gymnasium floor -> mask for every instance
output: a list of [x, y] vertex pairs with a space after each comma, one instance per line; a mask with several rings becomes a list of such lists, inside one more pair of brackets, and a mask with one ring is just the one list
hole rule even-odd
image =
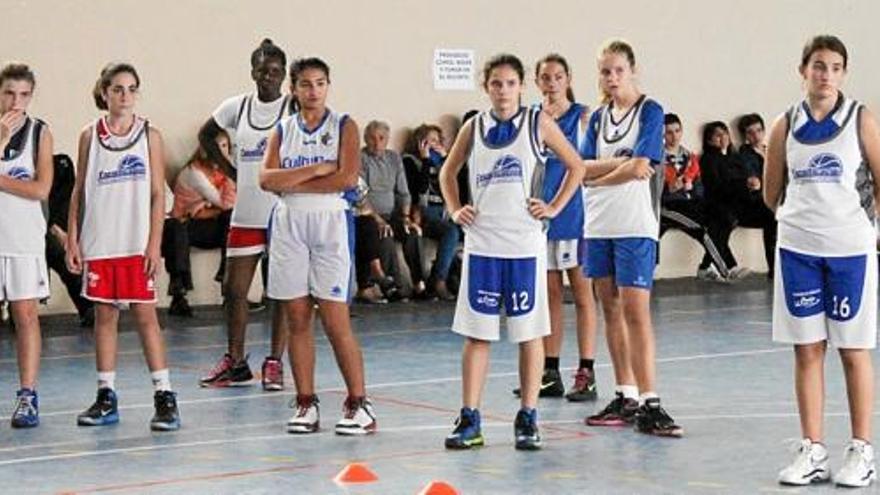
[[[460, 405], [460, 339], [448, 331], [453, 306], [439, 303], [401, 304], [382, 307], [354, 306], [354, 325], [363, 345], [370, 392], [379, 415], [380, 433], [368, 438], [337, 438], [330, 429], [309, 437], [285, 434], [291, 388], [282, 393], [264, 393], [257, 387], [221, 390], [199, 389], [197, 379], [225, 349], [225, 337], [217, 309], [203, 308], [195, 320], [164, 318], [174, 385], [178, 389], [184, 427], [177, 433], [151, 433], [147, 425], [152, 412], [151, 388], [135, 332], [121, 333], [118, 381], [122, 423], [106, 428], [75, 427], [75, 415], [94, 399], [93, 347], [89, 334], [70, 327], [72, 320], [64, 316], [47, 318], [41, 376], [42, 425], [27, 432], [0, 427], [0, 493], [176, 493], [415, 494], [432, 480], [445, 480], [463, 493], [675, 493], [828, 493], [834, 487], [782, 488], [775, 483], [776, 471], [790, 458], [790, 442], [799, 436], [792, 386], [792, 352], [770, 342], [770, 284], [756, 276], [734, 287], [684, 280], [660, 282], [653, 303], [658, 342], [660, 392], [669, 411], [685, 428], [684, 440], [652, 438], [626, 429], [587, 428], [581, 418], [607, 403], [613, 383], [604, 342], [600, 336], [597, 359], [600, 401], [583, 405], [545, 399], [540, 402], [539, 417], [547, 448], [535, 454], [514, 451], [511, 422], [519, 403], [509, 392], [516, 384], [516, 347], [506, 343], [495, 346], [482, 412], [487, 446], [474, 452], [446, 452], [442, 444]], [[849, 426], [839, 362], [835, 357], [828, 365], [827, 437], [834, 469], [839, 465]], [[336, 423], [343, 398], [342, 383], [326, 340], [319, 339], [318, 380], [325, 429]], [[7, 328], [0, 341], [0, 388], [10, 399], [17, 384], [14, 355]], [[380, 479], [370, 484], [339, 486], [331, 479], [352, 460], [366, 463]], [[251, 366], [258, 369], [267, 347], [268, 332], [265, 311], [249, 326]], [[574, 332], [567, 333], [562, 366], [575, 363]], [[567, 320], [573, 320], [573, 306], [566, 305]], [[11, 399], [2, 409], [3, 418], [11, 411]]]

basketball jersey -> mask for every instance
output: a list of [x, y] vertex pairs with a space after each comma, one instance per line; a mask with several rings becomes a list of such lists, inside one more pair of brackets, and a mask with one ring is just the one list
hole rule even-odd
[[[347, 114], [340, 114], [326, 108], [323, 118], [316, 128], [309, 130], [299, 113], [284, 119], [277, 124], [281, 144], [279, 149], [280, 165], [282, 169], [306, 167], [324, 162], [338, 162], [343, 126], [347, 118]], [[282, 201], [292, 209], [317, 211], [344, 210], [349, 208], [349, 203], [346, 199], [344, 193], [342, 191], [329, 193], [282, 193]]]
[[[561, 211], [550, 221], [547, 236], [549, 240], [580, 239], [583, 235], [584, 219], [583, 195], [580, 184], [577, 190]], [[568, 140], [576, 149], [580, 149], [580, 140], [584, 135], [584, 127], [582, 121], [582, 117], [586, 109], [582, 104], [572, 103], [567, 111], [556, 119], [558, 125]], [[567, 170], [557, 156], [550, 150], [544, 149], [547, 156], [544, 179], [543, 198], [545, 202], [550, 202], [558, 192], [564, 180]]]
[[[618, 185], [588, 187], [585, 196], [586, 209], [585, 232], [587, 238], [648, 238], [657, 240], [659, 232], [659, 217], [654, 207], [653, 190], [653, 180], [632, 180]], [[596, 158], [632, 157], [641, 129], [641, 115], [648, 99], [643, 95], [636, 104], [616, 123], [613, 118], [610, 105], [605, 105], [597, 110]]]
[[[272, 208], [277, 200], [275, 195], [259, 188], [259, 175], [270, 134], [273, 128], [286, 113], [289, 107], [289, 98], [285, 96], [268, 103], [260, 102], [255, 94], [243, 96], [237, 122], [232, 135], [234, 165], [237, 169], [237, 195], [231, 219], [231, 225], [250, 228], [266, 228]], [[261, 106], [261, 113], [265, 115], [274, 115], [274, 119], [267, 122], [257, 122], [254, 116], [254, 109]]]
[[876, 239], [872, 175], [863, 154], [859, 131], [859, 121], [862, 105], [858, 102], [841, 96], [843, 102], [821, 124], [832, 124], [826, 120], [831, 119], [837, 124], [830, 134], [818, 139], [806, 140], [796, 136], [797, 131], [806, 125], [816, 126], [804, 102], [793, 107], [787, 112], [788, 130], [786, 142], [787, 181], [783, 201], [777, 211], [779, 246], [803, 253], [822, 256], [840, 256], [861, 254], [874, 251]]
[[148, 137], [150, 125], [145, 120], [141, 126], [136, 122], [124, 145], [119, 147], [108, 145], [99, 136], [107, 126], [102, 117], [92, 126], [86, 175], [84, 185], [83, 219], [80, 243], [84, 260], [111, 258], [145, 254], [151, 226], [151, 168]]
[[[44, 256], [45, 244], [46, 221], [39, 200], [25, 198], [0, 190], [0, 256]], [[33, 181], [36, 174], [36, 164], [38, 127], [45, 124], [28, 116], [19, 132], [24, 133], [21, 148], [5, 158], [0, 158], [0, 175], [16, 180]]]
[[530, 257], [546, 254], [546, 237], [543, 230], [543, 223], [530, 215], [528, 211], [528, 198], [540, 196], [543, 190], [542, 180], [543, 156], [538, 148], [537, 123], [538, 111], [524, 108], [511, 120], [516, 129], [506, 143], [491, 143], [487, 138], [487, 121], [494, 118], [488, 110], [482, 112], [473, 119], [473, 138], [469, 159], [469, 182], [476, 214], [474, 222], [466, 228], [465, 247], [468, 252], [493, 257]]

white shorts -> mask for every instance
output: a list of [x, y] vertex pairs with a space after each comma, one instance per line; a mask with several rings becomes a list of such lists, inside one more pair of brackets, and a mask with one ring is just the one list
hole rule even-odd
[[783, 248], [777, 248], [774, 284], [773, 325], [773, 340], [780, 343], [805, 344], [828, 341], [837, 348], [868, 349], [876, 348], [877, 334], [877, 256], [874, 252], [862, 255], [825, 257], [802, 254]]
[[44, 256], [0, 256], [0, 301], [15, 301], [35, 299], [44, 299], [49, 297], [49, 282], [46, 262]]
[[496, 341], [500, 339], [500, 314], [503, 306], [505, 315], [508, 338], [511, 342], [518, 343], [540, 338], [550, 334], [549, 312], [547, 302], [546, 265], [545, 256], [522, 258], [500, 258], [478, 255], [465, 252], [458, 298], [452, 329], [455, 333], [481, 340]]
[[353, 230], [350, 225], [349, 212], [344, 210], [332, 211], [308, 211], [294, 210], [280, 204], [275, 209], [271, 220], [269, 238], [269, 269], [267, 295], [272, 299], [289, 300], [311, 295], [318, 299], [342, 302], [349, 302], [353, 265]]
[[581, 250], [585, 243], [580, 239], [563, 239], [559, 240], [547, 240], [547, 270], [562, 271], [577, 267], [582, 265], [582, 261]]

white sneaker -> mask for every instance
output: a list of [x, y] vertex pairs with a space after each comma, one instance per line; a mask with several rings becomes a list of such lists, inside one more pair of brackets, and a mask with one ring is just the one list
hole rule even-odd
[[838, 485], [846, 487], [866, 487], [877, 478], [874, 460], [874, 450], [871, 444], [859, 439], [853, 439], [848, 444], [845, 450], [843, 465], [834, 477], [834, 482]]
[[718, 271], [714, 265], [710, 265], [707, 269], [698, 269], [696, 276], [699, 280], [707, 281], [722, 282], [727, 281]]
[[293, 401], [292, 406], [296, 407], [296, 413], [287, 421], [287, 432], [295, 434], [305, 434], [317, 432], [319, 429], [319, 402], [317, 396], [297, 396]]
[[734, 281], [743, 279], [749, 276], [752, 272], [749, 268], [742, 266], [737, 266], [729, 270], [728, 276], [728, 280]]
[[368, 398], [361, 398], [357, 399], [347, 398], [343, 407], [344, 415], [335, 426], [336, 433], [340, 435], [362, 435], [371, 434], [376, 431], [377, 424], [372, 404]]
[[828, 481], [831, 473], [828, 467], [828, 455], [825, 446], [819, 443], [814, 443], [809, 439], [803, 439], [800, 443], [795, 457], [791, 464], [779, 472], [778, 479], [779, 483], [786, 485], [797, 485], [802, 486], [812, 483]]

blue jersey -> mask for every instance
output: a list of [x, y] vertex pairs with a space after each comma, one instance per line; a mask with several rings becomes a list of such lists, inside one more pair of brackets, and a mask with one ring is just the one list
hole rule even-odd
[[[583, 197], [580, 186], [577, 191], [557, 216], [550, 221], [547, 236], [549, 240], [580, 239], [583, 235], [584, 214]], [[555, 154], [547, 150], [548, 157], [546, 163], [544, 179], [543, 198], [545, 202], [549, 202], [554, 198], [562, 184], [566, 173], [566, 168]], [[582, 116], [586, 109], [583, 105], [574, 102], [567, 111], [555, 121], [574, 148], [578, 149], [579, 139], [583, 133], [582, 126], [580, 125]]]

